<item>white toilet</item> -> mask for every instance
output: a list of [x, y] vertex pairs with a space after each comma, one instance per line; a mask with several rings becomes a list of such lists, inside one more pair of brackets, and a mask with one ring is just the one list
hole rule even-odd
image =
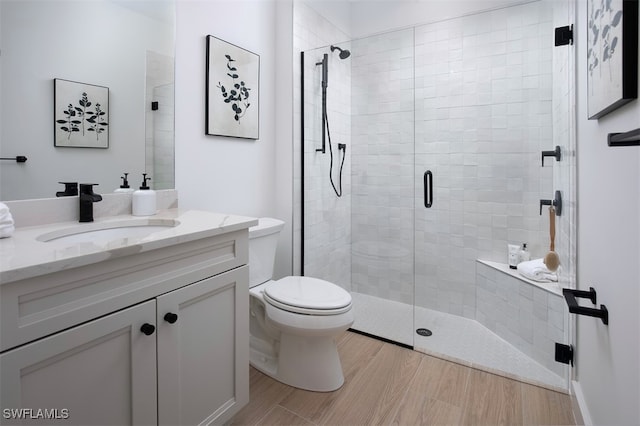
[[250, 363], [259, 370], [279, 381], [298, 388], [313, 391], [332, 391], [341, 387], [344, 382], [344, 378], [336, 344], [335, 338], [352, 325], [354, 320], [350, 293], [332, 283], [315, 278], [291, 276], [272, 281], [278, 235], [285, 224], [281, 220], [260, 217], [258, 225], [249, 229], [250, 305]]

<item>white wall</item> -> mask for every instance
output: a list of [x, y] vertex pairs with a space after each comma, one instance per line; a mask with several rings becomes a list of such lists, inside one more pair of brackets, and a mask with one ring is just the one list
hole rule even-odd
[[[609, 326], [604, 325], [598, 318], [578, 317], [576, 358], [577, 379], [593, 424], [623, 425], [640, 424], [640, 349], [640, 283], [640, 147], [607, 147], [607, 133], [631, 130], [640, 127], [640, 103], [637, 99], [598, 120], [587, 120], [586, 100], [587, 76], [586, 49], [586, 0], [578, 0], [576, 23], [578, 105], [577, 110], [578, 224], [578, 288], [586, 290], [592, 285], [597, 291], [597, 303], [606, 305], [609, 312]], [[581, 301], [584, 306], [591, 306], [589, 302]]]
[[531, 0], [425, 0], [419, 1], [399, 0], [391, 1], [369, 0], [360, 0], [352, 2], [351, 15], [351, 34], [355, 39], [384, 31], [422, 24], [436, 22], [477, 12], [528, 2]]
[[[291, 135], [290, 121], [282, 120], [282, 115], [292, 117], [288, 107], [291, 102], [291, 89], [281, 85], [292, 67], [281, 61], [282, 55], [281, 49], [292, 51], [284, 29], [293, 27], [288, 6], [272, 0], [202, 0], [179, 0], [177, 5], [176, 70], [176, 184], [181, 208], [203, 209], [257, 217], [270, 216], [285, 220], [288, 224], [281, 234], [276, 265], [276, 277], [291, 274]], [[211, 35], [260, 55], [260, 127], [258, 140], [242, 139], [205, 135], [205, 59], [206, 35]], [[285, 84], [290, 85], [290, 77]]]
[[[273, 214], [274, 208], [275, 132], [274, 91], [275, 61], [275, 7], [273, 2], [265, 1], [178, 1], [177, 6], [176, 68], [176, 188], [179, 192], [181, 206], [254, 216]], [[205, 57], [206, 35], [212, 35], [260, 55], [260, 139], [254, 140], [205, 135]]]
[[276, 62], [278, 66], [275, 84], [277, 90], [276, 97], [277, 112], [276, 119], [276, 159], [275, 184], [277, 189], [276, 194], [276, 216], [286, 222], [284, 229], [281, 233], [276, 258], [276, 277], [291, 275], [293, 271], [293, 243], [294, 213], [293, 209], [294, 195], [294, 176], [293, 157], [295, 151], [293, 147], [294, 93], [293, 78], [294, 72], [293, 57], [291, 53], [293, 49], [293, 0], [278, 0], [276, 14]]
[[[353, 7], [353, 3], [349, 1], [339, 0], [302, 0], [305, 4], [321, 15], [341, 32], [345, 34], [350, 34], [352, 25], [351, 18], [351, 11]], [[338, 42], [347, 41], [347, 39], [335, 40], [332, 42]], [[313, 31], [313, 27], [308, 29]]]

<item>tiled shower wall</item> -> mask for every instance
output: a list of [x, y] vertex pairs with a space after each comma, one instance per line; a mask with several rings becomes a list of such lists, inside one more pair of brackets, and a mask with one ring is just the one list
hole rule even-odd
[[[343, 48], [349, 49], [349, 44], [340, 43], [351, 38], [303, 2], [294, 2], [294, 53], [305, 51], [304, 136], [305, 163], [304, 170], [305, 197], [304, 202], [304, 275], [330, 280], [350, 291], [351, 287], [351, 125], [351, 59], [340, 60], [337, 52], [330, 52], [329, 45], [338, 44]], [[297, 55], [294, 59], [294, 184], [294, 274], [300, 274], [301, 203], [300, 194], [302, 181], [301, 154], [301, 98], [302, 88], [300, 84], [301, 60]], [[325, 154], [314, 151], [322, 146], [322, 109], [321, 66], [317, 66], [325, 53], [329, 55], [329, 74], [327, 94], [327, 112], [333, 152], [333, 171], [334, 182], [337, 188], [342, 154], [337, 148], [338, 143], [345, 143], [347, 147], [342, 176], [342, 197], [337, 197], [330, 183], [329, 176], [331, 157], [328, 138]]]
[[[146, 52], [146, 70], [145, 117], [145, 170], [152, 179], [151, 184], [155, 190], [175, 188], [174, 153], [174, 106], [175, 102], [174, 89], [174, 58], [151, 51]], [[151, 107], [153, 101], [158, 102], [158, 109], [154, 111]], [[133, 188], [137, 188], [138, 178], [131, 182]]]
[[[476, 298], [475, 275], [476, 259], [507, 263], [507, 245], [527, 242], [533, 258], [544, 256], [548, 248], [547, 216], [539, 216], [539, 200], [552, 193], [552, 168], [541, 168], [540, 153], [552, 144], [552, 35], [551, 10], [537, 2], [416, 27], [416, 172], [415, 181], [416, 213], [416, 305], [474, 319]], [[431, 209], [419, 207], [423, 189], [422, 175], [426, 169], [434, 173], [434, 201]]]
[[567, 342], [567, 307], [561, 294], [536, 286], [478, 261], [477, 266], [477, 305], [476, 320], [487, 328], [560, 377], [567, 377], [567, 365], [555, 362], [555, 342]]
[[153, 123], [153, 135], [151, 143], [146, 145], [152, 147], [152, 161], [145, 164], [153, 164], [153, 174], [155, 181], [153, 185], [153, 189], [168, 189], [175, 186], [174, 147], [173, 141], [174, 137], [174, 84], [167, 84], [153, 88], [154, 100], [159, 102], [159, 109], [151, 112], [154, 116]]
[[366, 294], [409, 304], [413, 304], [414, 193], [413, 188], [414, 160], [414, 29], [409, 29], [370, 37], [352, 42], [352, 174], [352, 290]]
[[[575, 83], [575, 65], [571, 57], [576, 54], [573, 46], [560, 46], [553, 49], [553, 70], [554, 74], [553, 87], [553, 143], [546, 149], [553, 150], [556, 146], [560, 146], [562, 154], [561, 161], [557, 162], [551, 158], [545, 160], [553, 169], [554, 190], [561, 191], [563, 198], [563, 214], [556, 219], [556, 246], [555, 251], [559, 254], [561, 266], [558, 273], [560, 287], [576, 288], [576, 225], [577, 221], [576, 204], [576, 155], [575, 116], [575, 105], [571, 100], [576, 99], [574, 91]], [[573, 1], [565, 0], [552, 1], [554, 28], [572, 24], [575, 19], [575, 5]]]
[[[533, 258], [543, 257], [548, 249], [548, 213], [539, 214], [539, 199], [552, 197], [554, 189], [570, 190], [571, 162], [561, 163], [568, 175], [561, 189], [552, 185], [555, 161], [547, 158], [543, 169], [539, 154], [566, 140], [570, 126], [566, 96], [570, 82], [552, 78], [554, 72], [566, 76], [566, 57], [554, 57], [552, 16], [557, 16], [557, 2], [540, 1], [351, 41], [352, 57], [342, 62], [330, 54], [329, 113], [334, 142], [348, 143], [345, 167], [345, 197], [337, 199], [330, 188], [326, 159], [313, 152], [319, 145], [321, 91], [318, 67], [311, 63], [304, 72], [313, 93], [306, 94], [305, 115], [305, 134], [313, 146], [306, 146], [305, 183], [305, 274], [333, 280], [348, 289], [412, 304], [415, 266], [415, 303], [424, 307], [473, 318], [476, 304], [475, 259], [507, 263], [507, 245], [527, 242]], [[349, 38], [304, 3], [294, 3], [294, 52], [335, 43]], [[300, 128], [294, 129], [294, 167], [295, 185], [294, 271], [299, 274], [300, 198]], [[434, 172], [434, 206], [430, 209], [423, 208], [423, 171]], [[568, 241], [573, 221], [558, 218], [558, 247]], [[296, 127], [300, 122], [299, 98], [301, 87], [295, 88]], [[563, 264], [569, 267], [570, 249], [562, 252]], [[312, 52], [320, 60], [327, 49]], [[340, 96], [351, 91], [351, 99]], [[413, 142], [415, 104], [415, 148]], [[338, 85], [350, 80], [350, 87]], [[414, 241], [416, 262], [413, 266]]]

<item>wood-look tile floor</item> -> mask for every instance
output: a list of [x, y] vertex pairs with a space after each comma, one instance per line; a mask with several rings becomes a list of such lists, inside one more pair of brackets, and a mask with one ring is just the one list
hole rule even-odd
[[371, 424], [426, 425], [574, 425], [570, 399], [567, 395], [473, 369], [351, 332], [346, 332], [337, 340], [346, 383], [334, 392], [320, 393], [305, 391], [285, 385], [252, 368], [250, 375], [250, 402], [231, 420], [233, 425], [367, 425]]

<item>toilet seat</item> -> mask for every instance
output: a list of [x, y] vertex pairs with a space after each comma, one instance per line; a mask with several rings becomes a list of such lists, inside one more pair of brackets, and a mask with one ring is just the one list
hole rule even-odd
[[269, 283], [264, 289], [263, 297], [266, 302], [275, 307], [294, 313], [310, 315], [338, 315], [351, 310], [351, 295], [340, 287], [327, 281], [309, 277], [290, 276]]

